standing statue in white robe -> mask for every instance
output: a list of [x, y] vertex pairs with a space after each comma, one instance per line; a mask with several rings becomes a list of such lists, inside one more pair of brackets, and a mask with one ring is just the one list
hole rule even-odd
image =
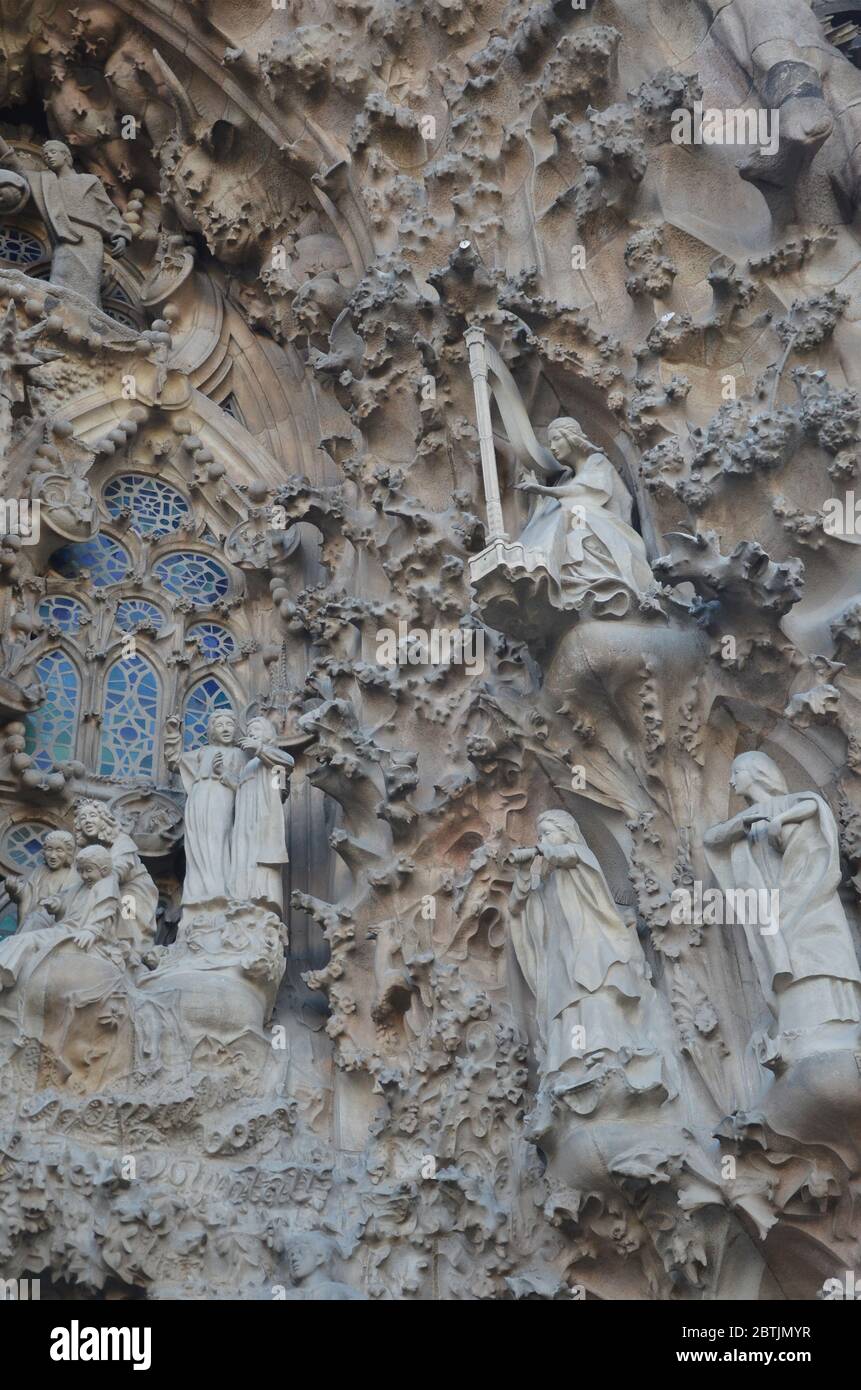
[[236, 794], [233, 834], [231, 843], [232, 889], [231, 896], [236, 900], [253, 902], [281, 914], [283, 906], [283, 867], [288, 861], [282, 793], [286, 790], [294, 759], [276, 746], [276, 729], [269, 719], [259, 716], [250, 721], [241, 746], [250, 756], [240, 776]]
[[668, 1097], [676, 1094], [677, 1086], [668, 1072], [660, 1044], [663, 1031], [645, 957], [635, 929], [623, 923], [598, 861], [588, 847], [574, 818], [564, 811], [548, 811], [538, 818], [539, 841], [535, 849], [516, 851], [512, 857], [517, 866], [511, 900], [511, 933], [516, 956], [525, 980], [534, 997], [542, 1085], [568, 1091], [601, 1079], [612, 1071], [623, 1074], [628, 1090], [643, 1092], [662, 1087]]
[[861, 973], [847, 920], [838, 892], [841, 875], [837, 826], [829, 806], [818, 794], [809, 791], [789, 793], [782, 773], [772, 759], [760, 752], [747, 752], [735, 758], [730, 779], [734, 790], [748, 802], [748, 808], [705, 832], [704, 844], [708, 861], [722, 890], [755, 890], [758, 895], [777, 893], [777, 931], [770, 922], [745, 921], [744, 930], [763, 995], [777, 1021], [777, 1039], [760, 1043], [761, 1060], [796, 1060], [806, 1054], [844, 1048], [857, 1049], [861, 1043]]
[[182, 895], [183, 906], [204, 904], [231, 897], [231, 835], [237, 786], [246, 761], [242, 751], [236, 744], [237, 724], [233, 713], [223, 709], [212, 714], [207, 726], [208, 744], [201, 748], [178, 755], [177, 763], [187, 796], [184, 814], [186, 871]]

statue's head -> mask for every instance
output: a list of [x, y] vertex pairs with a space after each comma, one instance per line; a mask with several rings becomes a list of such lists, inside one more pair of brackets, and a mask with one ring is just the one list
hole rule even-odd
[[47, 867], [52, 870], [57, 868], [70, 866], [75, 855], [75, 838], [72, 833], [65, 831], [51, 831], [46, 835], [42, 848], [42, 854]]
[[247, 736], [256, 741], [273, 745], [277, 738], [277, 732], [275, 726], [271, 720], [264, 716], [256, 716], [249, 721], [247, 728]]
[[90, 885], [108, 876], [113, 871], [113, 865], [111, 853], [107, 848], [101, 845], [91, 845], [78, 852], [75, 862], [76, 868], [83, 882]]
[[334, 1253], [334, 1243], [330, 1238], [315, 1232], [298, 1232], [289, 1234], [285, 1241], [284, 1249], [290, 1274], [295, 1284], [307, 1278], [323, 1265], [328, 1265]]
[[78, 804], [75, 812], [74, 827], [78, 845], [85, 845], [95, 842], [111, 844], [120, 832], [121, 826], [102, 803], [93, 799], [83, 799]]
[[43, 146], [42, 154], [50, 171], [57, 172], [64, 167], [73, 167], [73, 157], [69, 146], [58, 140], [49, 140]]
[[560, 417], [551, 422], [547, 428], [548, 446], [551, 452], [560, 463], [564, 463], [586, 452], [598, 452], [597, 448], [584, 434], [578, 421], [572, 417]]
[[539, 837], [548, 840], [552, 843], [559, 844], [572, 842], [577, 843], [583, 843], [583, 837], [577, 822], [572, 815], [562, 810], [549, 810], [540, 815], [537, 822]]
[[232, 712], [225, 710], [214, 712], [209, 719], [207, 727], [209, 742], [226, 746], [234, 743], [236, 735], [236, 719]]
[[730, 781], [734, 791], [752, 804], [762, 799], [787, 794], [787, 786], [784, 776], [775, 762], [764, 753], [753, 751], [738, 755], [733, 762]]

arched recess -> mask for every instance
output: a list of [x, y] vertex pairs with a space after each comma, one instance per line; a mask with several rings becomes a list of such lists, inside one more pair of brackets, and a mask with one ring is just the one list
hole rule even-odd
[[81, 677], [76, 665], [68, 653], [59, 646], [40, 656], [34, 667], [34, 676], [44, 687], [45, 699], [25, 720], [26, 738], [26, 751], [33, 756], [35, 766], [47, 770], [54, 764], [72, 760], [75, 754], [81, 698]]
[[98, 771], [100, 775], [116, 778], [155, 777], [157, 770], [156, 736], [159, 725], [160, 685], [155, 669], [146, 658], [138, 654], [115, 662], [106, 673]]

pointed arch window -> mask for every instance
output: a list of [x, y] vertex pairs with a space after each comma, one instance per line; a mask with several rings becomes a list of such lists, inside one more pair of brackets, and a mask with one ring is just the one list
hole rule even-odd
[[80, 680], [75, 666], [66, 654], [59, 650], [53, 650], [40, 658], [35, 667], [35, 674], [45, 691], [45, 698], [42, 704], [27, 717], [25, 722], [26, 750], [40, 769], [47, 770], [56, 762], [72, 760], [75, 751], [80, 697]]
[[185, 703], [183, 726], [183, 743], [186, 750], [196, 749], [206, 743], [208, 721], [213, 713], [223, 710], [233, 712], [233, 705], [227, 692], [215, 677], [208, 677], [190, 690]]
[[158, 722], [159, 689], [157, 676], [150, 663], [140, 655], [116, 661], [109, 671], [106, 681], [99, 770], [100, 774], [115, 777], [153, 776], [155, 768], [155, 741]]

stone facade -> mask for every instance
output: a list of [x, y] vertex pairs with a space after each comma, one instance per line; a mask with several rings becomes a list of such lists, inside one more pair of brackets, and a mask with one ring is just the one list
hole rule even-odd
[[861, 1185], [861, 504], [860, 329], [861, 81], [853, 29], [806, 0], [335, 1], [36, 1], [4, 17], [0, 149], [0, 625], [0, 1277], [39, 1277], [62, 1296], [340, 1300], [814, 1299], [857, 1287]]

